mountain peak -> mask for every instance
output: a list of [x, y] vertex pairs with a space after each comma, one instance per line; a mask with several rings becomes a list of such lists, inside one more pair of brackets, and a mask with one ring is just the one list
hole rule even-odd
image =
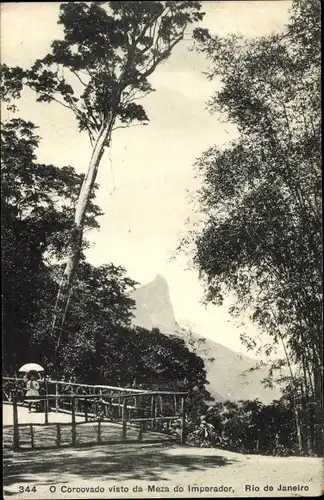
[[162, 274], [158, 273], [157, 272], [155, 279], [154, 277], [154, 281], [159, 281], [159, 280], [164, 282], [167, 283], [165, 278]]
[[164, 276], [160, 274], [157, 274], [153, 281], [151, 283], [152, 285], [161, 287], [162, 286], [169, 290], [169, 287], [167, 282]]
[[256, 366], [256, 361], [244, 355], [239, 354], [209, 339], [203, 338], [195, 333], [195, 326], [185, 321], [181, 321], [182, 329], [176, 320], [170, 297], [168, 283], [163, 275], [157, 274], [155, 278], [145, 285], [140, 286], [131, 294], [136, 304], [135, 314], [133, 324], [150, 330], [154, 327], [159, 328], [162, 333], [178, 335], [202, 357], [205, 363], [209, 385], [208, 390], [217, 400], [224, 399], [230, 399], [234, 400], [259, 398], [264, 403], [280, 396], [278, 391], [272, 391], [263, 387], [261, 381], [267, 373], [266, 369], [249, 371]]
[[133, 322], [135, 324], [150, 329], [157, 326], [162, 332], [169, 333], [174, 333], [178, 328], [169, 294], [169, 287], [165, 277], [158, 273], [153, 280], [145, 285], [139, 287], [131, 294], [136, 303], [136, 307], [135, 316]]

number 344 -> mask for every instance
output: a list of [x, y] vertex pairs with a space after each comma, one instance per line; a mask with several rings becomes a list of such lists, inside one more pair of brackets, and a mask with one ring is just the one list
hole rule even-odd
[[35, 486], [19, 486], [19, 492], [21, 493], [25, 492], [30, 493], [35, 493], [37, 491]]

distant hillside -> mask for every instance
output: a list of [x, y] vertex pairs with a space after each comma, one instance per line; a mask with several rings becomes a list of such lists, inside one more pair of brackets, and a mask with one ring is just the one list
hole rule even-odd
[[162, 276], [158, 275], [153, 281], [138, 288], [131, 294], [136, 303], [136, 310], [133, 324], [149, 329], [156, 327], [165, 333], [181, 336], [196, 353], [204, 359], [209, 383], [208, 390], [217, 401], [227, 399], [233, 400], [246, 399], [253, 399], [257, 398], [266, 404], [276, 398], [280, 397], [280, 389], [265, 389], [261, 383], [262, 378], [268, 373], [266, 367], [252, 372], [246, 371], [256, 366], [256, 361], [248, 356], [235, 352], [224, 346], [200, 335], [180, 327], [176, 320], [170, 298], [168, 284]]

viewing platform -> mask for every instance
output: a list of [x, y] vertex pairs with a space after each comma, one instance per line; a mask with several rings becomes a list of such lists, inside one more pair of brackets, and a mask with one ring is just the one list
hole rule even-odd
[[[23, 379], [17, 378], [3, 377], [3, 440], [5, 448], [22, 449], [49, 448], [67, 446], [81, 446], [123, 442], [143, 442], [176, 441], [185, 442], [184, 428], [185, 416], [185, 400], [187, 392], [154, 391], [99, 385], [80, 384], [71, 382], [47, 380], [44, 393], [34, 397], [25, 397], [24, 392]], [[34, 402], [34, 408], [29, 413], [26, 400]]]

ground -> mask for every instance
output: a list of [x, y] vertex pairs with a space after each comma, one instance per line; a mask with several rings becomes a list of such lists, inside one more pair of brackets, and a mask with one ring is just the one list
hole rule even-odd
[[[215, 449], [180, 446], [174, 443], [124, 443], [86, 447], [14, 452], [4, 448], [4, 497], [14, 495], [18, 498], [40, 498], [44, 499], [75, 498], [128, 498], [132, 497], [145, 498], [157, 497], [164, 498], [187, 497], [191, 496], [197, 498], [209, 497], [258, 496], [307, 496], [320, 494], [323, 474], [322, 460], [317, 458], [291, 457], [284, 458], [253, 455], [246, 455]], [[284, 491], [281, 485], [295, 487], [295, 491]], [[83, 488], [83, 490], [73, 490], [73, 488]], [[9, 419], [8, 409], [5, 417]], [[93, 493], [91, 488], [98, 489]]]
[[[30, 414], [27, 407], [18, 407], [18, 418], [19, 424], [32, 423], [44, 423], [45, 417], [44, 413], [36, 413], [33, 408]], [[49, 422], [53, 423], [62, 422], [62, 423], [71, 422], [71, 415], [69, 414], [50, 412], [49, 415]], [[13, 409], [11, 404], [3, 404], [3, 425], [12, 425], [13, 419]], [[76, 416], [76, 421], [82, 421], [81, 417]]]

